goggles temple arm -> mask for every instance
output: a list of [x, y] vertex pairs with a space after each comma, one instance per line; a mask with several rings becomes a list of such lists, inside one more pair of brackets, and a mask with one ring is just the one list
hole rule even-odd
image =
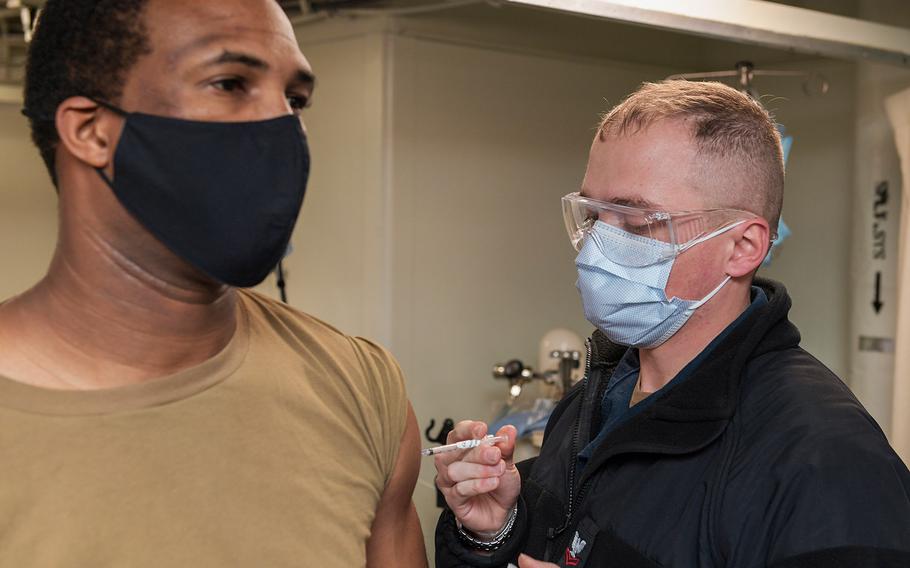
[[678, 252], [681, 253], [696, 245], [727, 232], [740, 225], [746, 222], [747, 220], [743, 219], [721, 228], [699, 237], [681, 245], [677, 245]]

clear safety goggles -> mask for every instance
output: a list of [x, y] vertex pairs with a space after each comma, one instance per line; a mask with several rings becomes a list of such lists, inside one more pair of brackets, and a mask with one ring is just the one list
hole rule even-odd
[[[632, 207], [605, 202], [581, 196], [577, 191], [562, 197], [563, 213], [567, 231], [574, 248], [580, 251], [586, 238], [593, 233], [597, 222], [602, 223], [613, 236], [609, 239], [598, 239], [603, 254], [615, 262], [627, 266], [647, 266], [676, 256], [691, 247], [729, 229], [745, 220], [757, 218], [756, 214], [747, 211], [731, 209], [716, 209], [673, 212]], [[606, 240], [616, 243], [617, 237], [639, 245], [634, 247], [607, 245]], [[643, 246], [647, 246], [647, 254], [635, 254], [631, 251], [642, 251]]]

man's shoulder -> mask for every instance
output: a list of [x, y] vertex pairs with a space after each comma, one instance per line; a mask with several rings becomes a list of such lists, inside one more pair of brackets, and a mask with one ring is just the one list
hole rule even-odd
[[[290, 369], [293, 376], [283, 384], [288, 385], [282, 395], [288, 400], [304, 401], [305, 406], [298, 407], [306, 420], [321, 420], [328, 424], [334, 424], [340, 440], [353, 434], [357, 440], [349, 444], [366, 456], [357, 459], [363, 474], [368, 473], [365, 460], [377, 464], [382, 475], [380, 488], [385, 486], [394, 470], [402, 437], [407, 425], [408, 403], [404, 377], [397, 362], [388, 350], [369, 340], [349, 335], [318, 318], [254, 291], [239, 290], [240, 301], [249, 321], [252, 335], [251, 351], [256, 350], [257, 360], [267, 365], [274, 361], [282, 370]], [[261, 373], [263, 368], [256, 368], [254, 372]]]
[[830, 369], [809, 353], [799, 347], [792, 347], [783, 350], [766, 353], [752, 360], [746, 365], [743, 376], [739, 411], [748, 417], [760, 419], [771, 413], [778, 416], [774, 421], [781, 424], [799, 424], [815, 421], [822, 421], [837, 417], [851, 416], [858, 420], [864, 420], [878, 429], [874, 422], [843, 380]]
[[346, 334], [334, 326], [310, 314], [251, 290], [239, 290], [240, 300], [249, 317], [254, 334], [267, 338], [269, 343], [283, 343], [307, 359], [321, 359], [323, 363], [332, 367], [343, 367], [349, 376], [354, 371], [374, 387], [377, 380], [387, 382], [402, 382], [401, 372], [397, 362], [388, 350], [371, 340]]
[[763, 464], [758, 469], [778, 467], [800, 467], [810, 464], [820, 467], [840, 467], [857, 459], [879, 459], [891, 462], [897, 458], [880, 427], [839, 377], [809, 353], [798, 347], [761, 355], [747, 365], [736, 419], [738, 444], [741, 456], [751, 455]]
[[[849, 545], [870, 550], [904, 550], [910, 533], [910, 473], [889, 444], [883, 432], [840, 378], [800, 347], [763, 354], [747, 365], [739, 407], [729, 430], [736, 444], [725, 477], [721, 523], [730, 546], [741, 551], [767, 550], [766, 564], [809, 551], [832, 551]], [[781, 564], [806, 566], [843, 565], [833, 561], [827, 563]]]
[[239, 288], [238, 292], [241, 303], [250, 315], [253, 324], [262, 324], [274, 328], [285, 328], [295, 331], [305, 330], [309, 333], [318, 334], [328, 338], [344, 339], [349, 337], [336, 327], [312, 315], [253, 290]]

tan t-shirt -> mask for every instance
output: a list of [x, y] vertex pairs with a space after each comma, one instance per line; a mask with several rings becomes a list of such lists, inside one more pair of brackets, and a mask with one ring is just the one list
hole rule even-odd
[[348, 337], [322, 322], [251, 292], [241, 292], [238, 331], [224, 351], [201, 365], [142, 385], [99, 391], [59, 391], [37, 388], [0, 377], [0, 567], [23, 567], [364, 567], [365, 547], [376, 508], [395, 462], [406, 419], [407, 402], [401, 372], [391, 355], [366, 340]]

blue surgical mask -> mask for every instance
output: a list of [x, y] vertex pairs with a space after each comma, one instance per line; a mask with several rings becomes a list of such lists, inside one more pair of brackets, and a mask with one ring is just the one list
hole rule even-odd
[[[708, 301], [724, 287], [731, 277], [727, 276], [716, 288], [700, 300], [686, 300], [666, 297], [665, 288], [676, 257], [671, 244], [632, 234], [598, 220], [591, 229], [576, 259], [578, 274], [577, 288], [580, 292], [586, 319], [598, 328], [613, 342], [637, 348], [655, 348], [673, 336], [686, 322], [695, 310]], [[611, 250], [613, 258], [647, 258], [664, 259], [643, 267], [623, 265], [608, 259], [603, 250]], [[726, 232], [741, 223], [737, 223], [723, 228], [698, 239], [702, 242]]]

